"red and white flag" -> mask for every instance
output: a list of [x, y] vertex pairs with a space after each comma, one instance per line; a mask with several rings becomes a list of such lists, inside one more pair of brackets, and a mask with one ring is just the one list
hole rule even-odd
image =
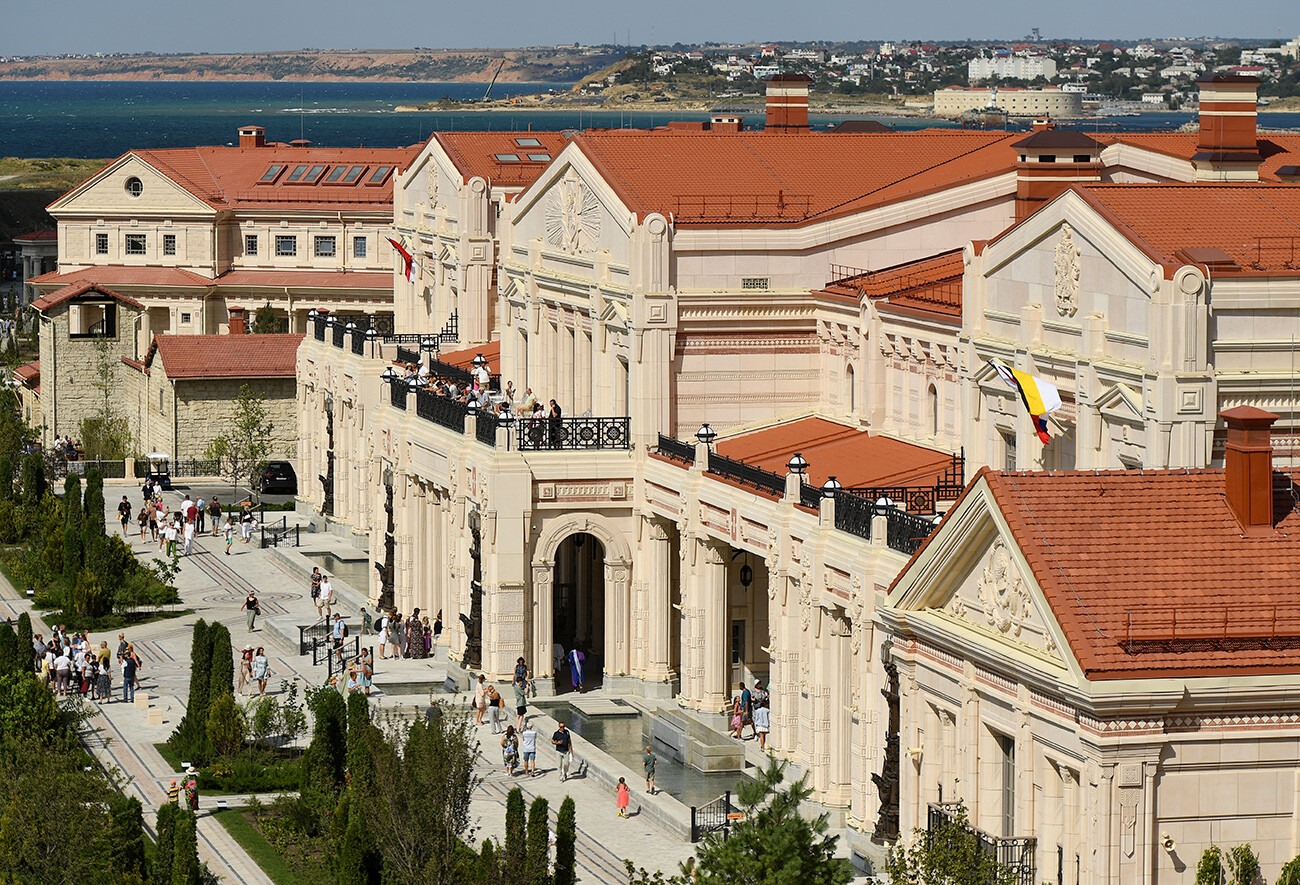
[[415, 264], [414, 257], [399, 242], [388, 236], [388, 241], [399, 254], [404, 262], [404, 271], [406, 279], [410, 282], [414, 283], [415, 269]]

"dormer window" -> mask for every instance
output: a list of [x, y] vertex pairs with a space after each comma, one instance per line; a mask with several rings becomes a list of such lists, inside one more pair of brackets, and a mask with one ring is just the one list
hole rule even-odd
[[285, 168], [285, 164], [272, 164], [259, 180], [258, 184], [272, 184]]
[[391, 166], [378, 166], [366, 181], [367, 185], [373, 186], [382, 184], [387, 178], [393, 167]]

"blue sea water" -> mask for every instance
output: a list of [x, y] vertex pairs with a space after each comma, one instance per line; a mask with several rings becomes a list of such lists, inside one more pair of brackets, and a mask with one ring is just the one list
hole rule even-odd
[[[708, 113], [672, 111], [480, 111], [466, 110], [394, 113], [397, 105], [415, 105], [444, 98], [480, 98], [487, 86], [481, 83], [395, 83], [102, 81], [0, 82], [0, 156], [109, 158], [134, 148], [157, 148], [234, 143], [239, 125], [264, 125], [269, 141], [288, 141], [302, 137], [320, 146], [396, 147], [421, 142], [434, 131], [527, 129], [554, 130], [593, 127], [649, 127], [671, 120], [707, 120]], [[1193, 119], [1191, 114], [1146, 114], [1136, 117], [1076, 121], [1072, 126], [1087, 131], [1174, 129]], [[496, 85], [493, 98], [567, 88], [564, 84], [508, 84]], [[927, 118], [871, 116], [901, 130], [954, 124]], [[1261, 125], [1277, 128], [1300, 128], [1300, 114], [1261, 114]], [[842, 120], [845, 116], [814, 114], [811, 119], [815, 127]], [[749, 114], [751, 124], [761, 124], [761, 108]]]

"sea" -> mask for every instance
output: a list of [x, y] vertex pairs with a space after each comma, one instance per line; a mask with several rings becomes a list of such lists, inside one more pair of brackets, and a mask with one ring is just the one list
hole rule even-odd
[[[451, 99], [481, 99], [488, 88], [486, 83], [257, 82], [95, 81], [0, 82], [0, 156], [110, 158], [132, 149], [232, 144], [239, 126], [263, 125], [270, 141], [310, 140], [315, 145], [333, 147], [397, 147], [423, 142], [435, 131], [612, 128], [648, 128], [673, 120], [704, 120], [708, 112], [629, 110], [451, 110], [397, 112], [395, 108]], [[1069, 126], [1086, 131], [1173, 130], [1193, 120], [1193, 114], [1155, 114], [1070, 121]], [[950, 121], [926, 117], [813, 113], [809, 120], [816, 129], [846, 119], [874, 119], [900, 130], [956, 126]], [[565, 90], [571, 84], [497, 83], [492, 90], [493, 99]], [[1300, 114], [1260, 114], [1260, 125], [1272, 128], [1300, 129]], [[761, 98], [750, 98], [749, 125], [762, 125]]]

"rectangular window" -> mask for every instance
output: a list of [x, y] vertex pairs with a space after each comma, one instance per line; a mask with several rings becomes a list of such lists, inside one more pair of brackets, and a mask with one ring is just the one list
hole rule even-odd
[[520, 162], [519, 155], [512, 153], [500, 153], [494, 155], [497, 161], [503, 163], [515, 163]]
[[336, 183], [340, 181], [348, 170], [348, 166], [336, 166], [331, 170], [329, 174], [325, 179], [325, 183]]
[[158, 392], [158, 410], [161, 415], [165, 412], [164, 405], [164, 390], [160, 389]]
[[516, 145], [523, 147], [541, 147], [542, 145], [539, 139], [527, 137], [525, 138], [516, 138], [515, 141]]
[[104, 255], [108, 253], [109, 245], [109, 237], [107, 233], [95, 233], [95, 250], [96, 254]]
[[742, 278], [742, 290], [768, 290], [770, 281], [769, 278]]
[[182, 312], [180, 315], [180, 320], [181, 324], [190, 324], [192, 321], [192, 314], [188, 312]]
[[1055, 155], [1050, 155], [1044, 154], [1039, 156], [1039, 163], [1055, 163], [1056, 159]]
[[314, 239], [314, 252], [317, 257], [334, 257], [336, 254], [336, 238], [333, 236], [316, 236]]
[[281, 257], [293, 257], [297, 255], [296, 236], [288, 235], [277, 235], [275, 238], [275, 255]]
[[526, 155], [530, 161], [537, 162], [548, 162], [552, 159], [549, 153], [530, 153]]
[[1091, 157], [1088, 155], [1073, 155], [1073, 162], [1077, 164], [1085, 164], [1091, 162]]
[[392, 166], [378, 166], [368, 179], [366, 184], [373, 185], [382, 184], [392, 169]]
[[365, 166], [351, 166], [341, 180], [343, 184], [352, 184], [359, 180], [364, 171]]
[[304, 164], [295, 167], [286, 179], [287, 182], [294, 183], [302, 180], [309, 167]]
[[170, 256], [176, 255], [176, 250], [177, 238], [175, 234], [163, 234], [163, 254]]
[[1003, 837], [1012, 838], [1015, 828], [1015, 739], [1009, 736], [996, 735], [1001, 757], [1001, 775], [1002, 821]]
[[1008, 471], [1012, 471], [1016, 470], [1017, 454], [1017, 443], [1014, 431], [999, 431], [1003, 446], [1004, 456], [1004, 469]]
[[124, 250], [126, 255], [142, 255], [146, 254], [146, 236], [142, 234], [127, 234], [125, 237], [125, 248]]
[[255, 256], [258, 254], [258, 239], [257, 235], [244, 235], [244, 250], [246, 255]]
[[365, 258], [367, 255], [367, 241], [366, 237], [355, 237], [353, 242], [354, 244], [353, 250], [354, 258]]
[[270, 183], [274, 181], [285, 167], [280, 163], [275, 165], [271, 165], [261, 178], [258, 183]]

